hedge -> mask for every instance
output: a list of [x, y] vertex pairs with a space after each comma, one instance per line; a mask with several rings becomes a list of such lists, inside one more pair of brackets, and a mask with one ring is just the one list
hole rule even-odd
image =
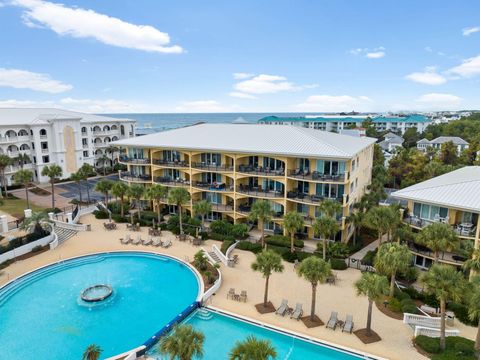
[[232, 238], [235, 239], [245, 239], [248, 234], [248, 226], [245, 224], [232, 224], [224, 220], [215, 220], [210, 225], [210, 229], [211, 233], [213, 233], [226, 236], [228, 240]]
[[49, 235], [50, 233], [46, 231], [30, 233], [29, 234], [19, 237], [13, 239], [8, 242], [8, 244], [4, 245], [0, 245], [0, 254], [2, 254], [12, 250], [19, 247], [30, 243], [40, 239]]
[[445, 351], [441, 352], [440, 347], [440, 338], [432, 338], [422, 335], [415, 337], [415, 344], [425, 351], [434, 355], [430, 358], [433, 360], [474, 360], [474, 341], [461, 337], [446, 337], [446, 347]]
[[93, 213], [96, 219], [109, 219], [109, 216], [107, 212], [102, 210], [95, 210]]
[[361, 261], [363, 265], [373, 266], [374, 261], [376, 254], [377, 251], [375, 250], [373, 251], [368, 251], [365, 255]]
[[212, 233], [209, 234], [208, 237], [213, 240], [223, 241], [227, 241], [231, 242], [235, 241], [235, 239], [234, 237], [230, 235], [226, 235], [212, 232]]
[[248, 241], [240, 241], [238, 245], [237, 244], [236, 249], [250, 251], [256, 254], [262, 251], [262, 247], [261, 244], [253, 243], [252, 243]]
[[348, 267], [344, 259], [337, 259], [333, 258], [329, 260], [331, 265], [331, 268], [334, 270], [344, 270]]
[[[273, 235], [265, 237], [265, 242], [270, 245], [282, 247], [286, 247], [290, 248], [291, 244], [291, 241], [289, 237], [281, 235]], [[294, 242], [294, 246], [298, 248], [303, 248], [305, 243], [301, 240], [295, 239]]]
[[226, 240], [222, 243], [220, 251], [224, 254], [226, 254], [227, 249], [236, 242], [234, 241], [236, 240]]
[[466, 325], [474, 326], [478, 326], [478, 321], [473, 321], [469, 318], [468, 313], [468, 307], [462, 304], [454, 303], [455, 302], [451, 302], [447, 304], [447, 309], [448, 309], [454, 312], [456, 318]]
[[440, 352], [440, 346], [439, 339], [437, 338], [432, 338], [424, 335], [420, 335], [415, 338], [415, 344], [421, 348], [423, 350], [431, 354], [435, 354]]

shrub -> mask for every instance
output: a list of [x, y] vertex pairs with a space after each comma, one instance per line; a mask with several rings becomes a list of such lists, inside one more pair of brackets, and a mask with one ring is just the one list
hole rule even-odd
[[422, 335], [420, 335], [415, 338], [415, 344], [425, 351], [432, 354], [435, 354], [440, 352], [440, 346], [439, 339], [437, 338], [433, 338]]
[[224, 254], [226, 254], [227, 249], [233, 244], [236, 242], [233, 240], [226, 240], [222, 243], [221, 248], [221, 252]]
[[412, 266], [408, 268], [408, 269], [405, 273], [401, 274], [399, 274], [398, 278], [401, 279], [405, 280], [410, 283], [412, 283], [416, 281], [418, 277], [419, 273], [419, 271], [416, 267]]
[[271, 250], [277, 253], [283, 257], [284, 254], [286, 253], [290, 253], [290, 249], [285, 247], [280, 246], [268, 245], [267, 248], [269, 250]]
[[252, 243], [248, 241], [240, 241], [240, 242], [236, 247], [236, 249], [250, 251], [256, 254], [262, 251], [262, 247], [261, 244], [256, 243]]
[[233, 224], [230, 223], [224, 220], [215, 220], [217, 221], [213, 221], [210, 225], [210, 231], [213, 233], [221, 234], [223, 235], [227, 235], [231, 234], [232, 230]]
[[296, 260], [298, 260], [297, 253], [295, 252], [285, 251], [287, 252], [281, 253], [282, 257], [285, 261], [293, 263]]
[[297, 257], [300, 262], [307, 258], [311, 256], [315, 256], [315, 254], [307, 252], [297, 251], [299, 252], [296, 252]]
[[424, 299], [424, 295], [412, 287], [409, 287], [402, 290], [403, 292], [408, 294], [410, 297], [411, 298], [417, 300], [422, 300]]
[[439, 308], [440, 306], [439, 302], [435, 296], [431, 294], [425, 294], [423, 299], [425, 303], [426, 304], [430, 306], [435, 308]]
[[125, 223], [129, 222], [129, 219], [127, 217], [123, 217], [122, 219], [121, 215], [117, 214], [113, 214], [112, 216], [112, 220], [118, 223]]
[[365, 255], [361, 261], [363, 265], [373, 266], [374, 261], [376, 254], [377, 251], [375, 250], [373, 251], [368, 251]]
[[[265, 242], [270, 245], [282, 247], [286, 247], [290, 248], [291, 244], [291, 241], [289, 237], [281, 235], [270, 235], [272, 236], [268, 236], [265, 238]], [[294, 242], [294, 246], [299, 248], [303, 248], [305, 243], [301, 240], [295, 239]]]
[[456, 351], [458, 353], [465, 356], [469, 356], [474, 355], [474, 342], [468, 339], [461, 337], [452, 337], [451, 341], [446, 341], [446, 345], [450, 347], [453, 347]]
[[62, 211], [62, 210], [56, 207], [54, 208], [47, 208], [43, 210], [44, 212], [48, 214], [48, 213], [53, 212], [55, 214], [61, 213]]
[[229, 235], [227, 235], [216, 233], [210, 233], [210, 234], [208, 237], [213, 240], [224, 241], [229, 241], [233, 242], [235, 240], [233, 236]]
[[388, 307], [391, 311], [399, 313], [402, 312], [402, 306], [399, 300], [395, 298], [390, 298], [388, 301]]
[[33, 253], [40, 252], [43, 248], [44, 247], [40, 245], [36, 245], [38, 246], [33, 247], [31, 251]]
[[471, 320], [468, 315], [468, 309], [465, 305], [452, 302], [451, 302], [447, 304], [447, 309], [448, 309], [454, 312], [456, 318], [466, 325], [477, 326], [478, 322], [474, 321]]
[[201, 272], [207, 269], [207, 262], [208, 262], [207, 258], [203, 252], [201, 250], [194, 254], [194, 263], [195, 265]]
[[344, 259], [331, 258], [329, 261], [330, 261], [331, 267], [334, 270], [344, 270], [348, 267]]
[[237, 239], [245, 239], [247, 236], [248, 238], [248, 226], [245, 224], [234, 224], [231, 230], [231, 235]]
[[106, 211], [100, 210], [95, 210], [93, 213], [96, 219], [108, 219], [109, 217], [108, 213]]
[[347, 245], [347, 244], [339, 242], [333, 242], [328, 245], [327, 250], [327, 255], [329, 258], [344, 259], [349, 256], [349, 249]]
[[394, 295], [398, 300], [402, 302], [402, 301], [407, 299], [409, 300], [411, 299], [409, 294], [408, 293], [403, 291], [396, 288], [395, 287]]
[[403, 313], [417, 314], [418, 312], [417, 306], [413, 302], [411, 303], [406, 305], [402, 305], [402, 307], [401, 309]]

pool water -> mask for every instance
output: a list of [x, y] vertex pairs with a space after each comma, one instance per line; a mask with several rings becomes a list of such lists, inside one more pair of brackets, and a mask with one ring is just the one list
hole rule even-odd
[[[168, 257], [138, 252], [121, 252], [81, 257], [50, 266], [27, 275], [0, 290], [0, 359], [23, 359], [76, 360], [81, 359], [84, 349], [91, 344], [98, 344], [103, 350], [101, 358], [112, 356], [129, 350], [142, 344], [178, 314], [198, 298], [199, 290], [199, 282], [194, 272], [184, 264]], [[83, 302], [80, 298], [80, 293], [86, 288], [96, 284], [110, 284], [113, 289], [113, 295], [101, 303], [93, 305]]]
[[[311, 360], [315, 359], [328, 360], [352, 360], [365, 359], [365, 357], [351, 353], [344, 352], [328, 347], [317, 344], [263, 327], [212, 311], [206, 311], [203, 309], [194, 313], [183, 322], [190, 324], [196, 329], [201, 331], [205, 336], [203, 360], [208, 360], [229, 359], [228, 355], [237, 340], [242, 341], [249, 335], [253, 335], [258, 338], [270, 340], [277, 353], [277, 359], [282, 360]], [[149, 351], [149, 355], [158, 360], [164, 360], [169, 357], [158, 353], [156, 346]]]

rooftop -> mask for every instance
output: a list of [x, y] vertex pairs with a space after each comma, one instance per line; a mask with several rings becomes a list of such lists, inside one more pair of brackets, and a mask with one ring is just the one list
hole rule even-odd
[[365, 137], [359, 138], [295, 126], [281, 125], [233, 124], [222, 124], [204, 123], [165, 131], [140, 137], [121, 140], [114, 142], [114, 145], [153, 148], [170, 148], [190, 150], [224, 151], [251, 154], [259, 153], [292, 156], [322, 157], [348, 159], [370, 145], [375, 143], [376, 139]]
[[[289, 117], [267, 116], [257, 121], [260, 122], [274, 122], [278, 121], [293, 122], [356, 122], [365, 120], [368, 116], [342, 116], [318, 116], [314, 117], [312, 116], [302, 117], [304, 116], [296, 117]], [[407, 116], [381, 116], [373, 117], [372, 120], [374, 123], [391, 122], [397, 122], [420, 123], [430, 122], [430, 119], [423, 115], [409, 115]]]
[[456, 145], [466, 145], [470, 144], [463, 139], [459, 137], [451, 136], [440, 136], [430, 141], [430, 143], [434, 143], [441, 144], [448, 142], [452, 142]]
[[448, 173], [425, 181], [397, 191], [392, 194], [393, 197], [405, 200], [411, 200], [471, 211], [476, 212], [480, 212], [480, 166], [467, 166]]
[[120, 119], [109, 116], [104, 116], [52, 108], [0, 108], [0, 126], [5, 125], [10, 125], [14, 126], [21, 125], [45, 124], [55, 120], [66, 119], [73, 119], [88, 123], [89, 122], [106, 122], [131, 121], [135, 121], [128, 119]]

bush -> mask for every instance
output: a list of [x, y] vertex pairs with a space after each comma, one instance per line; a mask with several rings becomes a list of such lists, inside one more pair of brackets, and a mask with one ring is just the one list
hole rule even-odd
[[297, 251], [299, 252], [296, 252], [297, 257], [300, 262], [307, 258], [311, 256], [316, 256], [315, 254], [307, 252]]
[[268, 245], [267, 248], [269, 250], [271, 250], [277, 253], [282, 256], [283, 259], [284, 254], [289, 253], [290, 253], [290, 249], [285, 247], [280, 246]]
[[402, 290], [402, 291], [410, 296], [410, 298], [414, 299], [415, 300], [422, 300], [424, 299], [424, 295], [412, 287], [409, 287]]
[[440, 352], [440, 347], [439, 338], [433, 338], [422, 335], [420, 335], [415, 338], [415, 344], [425, 351], [432, 354], [435, 354]]
[[226, 240], [222, 243], [221, 248], [221, 252], [224, 254], [226, 254], [227, 249], [236, 242], [233, 240]]
[[428, 305], [435, 308], [439, 308], [440, 306], [439, 302], [435, 296], [431, 294], [425, 294], [424, 297], [423, 301]]
[[236, 247], [236, 249], [250, 251], [256, 254], [262, 251], [262, 247], [261, 244], [256, 243], [252, 243], [248, 241], [240, 241], [240, 242]]
[[416, 267], [412, 266], [408, 268], [408, 269], [405, 273], [401, 274], [399, 274], [398, 278], [401, 279], [405, 280], [410, 283], [412, 283], [416, 281], [418, 277], [419, 273], [419, 271]]
[[413, 302], [410, 304], [403, 306], [403, 304], [401, 309], [403, 313], [417, 314], [418, 312], [417, 306]]
[[[182, 216], [184, 234], [185, 233], [192, 236], [196, 236], [197, 228], [199, 228], [201, 224], [201, 221], [195, 218], [192, 218], [187, 215]], [[166, 229], [177, 235], [180, 233], [179, 220], [178, 215], [171, 215], [168, 221]]]
[[451, 302], [447, 304], [447, 309], [448, 309], [454, 312], [456, 318], [466, 325], [475, 326], [477, 326], [478, 322], [474, 321], [471, 320], [468, 315], [468, 309], [466, 305]]
[[106, 211], [100, 210], [95, 210], [93, 213], [96, 219], [108, 219], [109, 217], [108, 213]]
[[465, 356], [469, 356], [474, 355], [474, 342], [468, 339], [461, 337], [452, 337], [451, 341], [446, 340], [446, 345], [449, 347], [453, 347], [457, 353]]
[[117, 214], [113, 214], [112, 216], [112, 220], [118, 223], [125, 223], [129, 222], [129, 219], [127, 217], [123, 217], [122, 219], [121, 215]]
[[[291, 244], [291, 241], [289, 237], [281, 235], [270, 235], [272, 236], [268, 236], [265, 238], [265, 242], [270, 245], [281, 247], [286, 247], [290, 248]], [[299, 248], [303, 248], [305, 243], [301, 240], [295, 239], [294, 242], [294, 246]]]
[[210, 233], [208, 237], [213, 240], [223, 241], [227, 241], [231, 242], [235, 241], [234, 237], [230, 235], [226, 235], [217, 233]]
[[368, 251], [365, 255], [361, 261], [363, 265], [373, 266], [373, 265], [377, 250], [373, 250], [375, 251]]
[[[336, 242], [328, 244], [327, 251], [327, 255], [329, 258], [344, 259], [349, 256], [349, 249], [347, 245], [347, 244], [339, 242]], [[318, 243], [317, 246], [319, 245]]]
[[54, 208], [47, 208], [43, 210], [44, 212], [48, 214], [48, 213], [53, 212], [55, 214], [61, 213], [62, 211], [62, 210], [56, 207]]
[[221, 234], [223, 235], [227, 235], [231, 234], [233, 226], [234, 225], [224, 220], [215, 220], [217, 221], [213, 221], [210, 225], [210, 231], [213, 233]]
[[388, 307], [391, 311], [399, 313], [402, 312], [402, 306], [399, 300], [395, 298], [390, 298], [388, 301]]
[[399, 288], [395, 288], [394, 295], [399, 301], [410, 300], [411, 298], [409, 294], [408, 293], [398, 289]]
[[44, 247], [40, 245], [36, 245], [38, 246], [33, 247], [31, 251], [33, 253], [40, 252], [43, 248]]
[[331, 268], [334, 270], [344, 270], [348, 267], [344, 259], [341, 259], [333, 258], [329, 260], [331, 265]]
[[291, 263], [295, 262], [295, 260], [298, 260], [297, 254], [298, 253], [294, 252], [287, 251], [282, 254], [283, 261], [284, 260]]
[[0, 254], [10, 251], [16, 248], [30, 243], [40, 239], [50, 234], [46, 231], [42, 229], [42, 231], [27, 234], [23, 236], [15, 238], [11, 240], [5, 245], [0, 245]]

